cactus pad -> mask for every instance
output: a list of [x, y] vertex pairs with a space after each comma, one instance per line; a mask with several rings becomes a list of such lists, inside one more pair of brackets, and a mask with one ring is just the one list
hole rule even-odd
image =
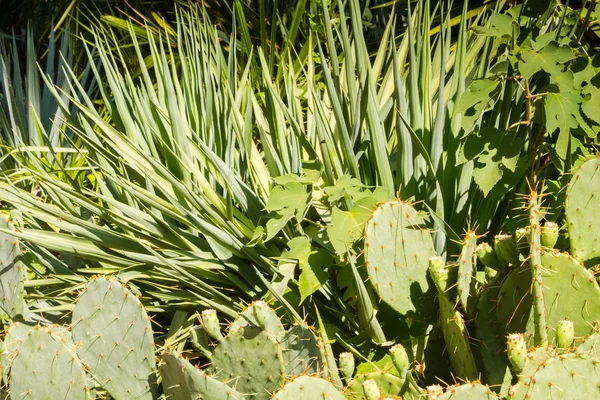
[[600, 158], [595, 158], [587, 161], [580, 166], [574, 174], [568, 186], [565, 205], [565, 212], [572, 255], [588, 267], [592, 266], [600, 262], [600, 248], [597, 244], [600, 237], [600, 225], [596, 226], [595, 216], [600, 215], [600, 202], [596, 196], [600, 196]]
[[[568, 319], [574, 322], [575, 336], [580, 337], [587, 335], [592, 329], [596, 321], [600, 320], [600, 289], [592, 274], [581, 265], [578, 261], [566, 254], [550, 252], [546, 252], [541, 255], [544, 294], [547, 326], [556, 327], [560, 320]], [[534, 332], [533, 310], [531, 293], [532, 275], [529, 266], [513, 269], [505, 281], [500, 292], [496, 314], [499, 324], [506, 329], [506, 333], [519, 332]], [[555, 329], [548, 329], [548, 340], [551, 345], [555, 342]]]
[[476, 298], [475, 295], [475, 281], [473, 278], [477, 272], [476, 259], [477, 237], [473, 231], [466, 232], [461, 253], [458, 262], [458, 276], [457, 281], [458, 297], [462, 306], [467, 313], [472, 313], [473, 303]]
[[586, 354], [598, 358], [600, 347], [600, 330], [596, 330], [591, 334], [583, 339], [585, 340], [576, 348], [576, 354]]
[[10, 369], [10, 365], [16, 354], [20, 342], [27, 337], [28, 333], [34, 329], [34, 325], [18, 322], [11, 322], [7, 329], [3, 344], [4, 346], [4, 350], [0, 355], [0, 366], [4, 383], [8, 383], [8, 374]]
[[286, 376], [298, 376], [304, 374], [311, 374], [320, 373], [323, 369], [321, 366], [324, 360], [322, 360], [322, 354], [318, 340], [307, 324], [302, 324], [293, 326], [289, 331], [287, 331], [281, 343], [285, 365]]
[[343, 400], [344, 396], [337, 390], [333, 384], [324, 379], [313, 376], [303, 375], [291, 380], [286, 383], [284, 387], [275, 394], [272, 398], [274, 400], [294, 400], [298, 399], [331, 400]]
[[[27, 313], [27, 307], [24, 298], [24, 282], [26, 278], [26, 268], [19, 259], [21, 255], [17, 239], [13, 236], [4, 232], [0, 232], [0, 306], [9, 317], [14, 318], [17, 316], [22, 316]], [[9, 218], [6, 214], [0, 212], [0, 228], [13, 231], [14, 227]]]
[[365, 259], [371, 284], [380, 298], [401, 314], [432, 320], [435, 316], [434, 290], [430, 286], [427, 279], [428, 259], [436, 255], [431, 234], [425, 229], [423, 216], [410, 205], [399, 201], [388, 201], [380, 205], [373, 213], [365, 229], [364, 247], [365, 251]]
[[593, 399], [598, 398], [598, 392], [600, 385], [600, 362], [594, 358], [582, 355], [570, 354], [568, 355], [560, 355], [550, 359], [541, 364], [531, 376], [523, 376], [513, 395], [513, 399], [543, 400], [548, 399], [565, 399], [570, 398]]
[[90, 390], [84, 367], [76, 355], [73, 344], [68, 342], [63, 335], [53, 332], [51, 328], [38, 326], [28, 332], [27, 337], [20, 342], [17, 354], [11, 365], [11, 369], [9, 385], [12, 400], [28, 399], [45, 400], [63, 399], [70, 400], [79, 399], [83, 400], [90, 398]]
[[[270, 333], [279, 340], [281, 340], [285, 334], [285, 330], [277, 314], [271, 308], [267, 308], [263, 310], [265, 323], [265, 327], [261, 328]], [[250, 325], [260, 327], [260, 325], [256, 319], [256, 315], [254, 305], [251, 305], [240, 313], [229, 329], [232, 331], [236, 331], [240, 328]]]
[[251, 395], [256, 399], [266, 399], [279, 388], [284, 381], [284, 370], [285, 366], [281, 347], [275, 338], [269, 333], [259, 328], [247, 325], [231, 331], [219, 344], [216, 348], [212, 358], [211, 373], [216, 375], [221, 380], [225, 379], [241, 393]]
[[77, 353], [87, 367], [101, 385], [115, 398], [120, 399], [124, 398], [151, 399], [156, 396], [155, 373], [156, 368], [154, 352], [153, 335], [148, 316], [140, 301], [114, 277], [98, 277], [89, 281], [77, 301], [72, 318], [72, 329], [73, 339], [78, 345]]
[[490, 391], [488, 387], [478, 383], [466, 383], [464, 384], [455, 386], [451, 386], [447, 388], [444, 394], [436, 398], [436, 400], [476, 400], [497, 399], [496, 395]]
[[186, 360], [175, 350], [167, 348], [162, 355], [162, 364], [160, 368], [163, 390], [167, 399], [180, 400], [194, 400], [198, 399], [215, 400], [239, 400], [243, 397], [235, 390], [227, 385], [199, 370]]

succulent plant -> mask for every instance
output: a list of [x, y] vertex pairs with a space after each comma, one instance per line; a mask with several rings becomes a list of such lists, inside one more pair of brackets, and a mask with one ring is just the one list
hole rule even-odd
[[90, 279], [77, 300], [72, 316], [72, 331], [73, 339], [77, 346], [77, 354], [99, 383], [103, 387], [115, 398], [124, 398], [153, 399], [156, 395], [156, 366], [153, 333], [147, 313], [136, 296], [114, 277], [103, 276]]

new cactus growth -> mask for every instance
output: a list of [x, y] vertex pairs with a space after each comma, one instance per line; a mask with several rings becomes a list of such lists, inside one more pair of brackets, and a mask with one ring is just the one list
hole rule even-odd
[[223, 336], [221, 330], [219, 321], [216, 312], [216, 310], [212, 309], [202, 310], [201, 316], [202, 324], [206, 333], [213, 338], [217, 340], [223, 339]]
[[269, 312], [273, 312], [272, 311], [265, 301], [260, 300], [253, 303], [252, 308], [256, 322], [263, 330], [267, 330], [268, 324]]
[[195, 326], [190, 329], [190, 340], [194, 348], [199, 351], [207, 357], [210, 357], [212, 353], [209, 349], [209, 344], [208, 337], [205, 330], [203, 326]]
[[400, 344], [396, 344], [390, 348], [389, 352], [391, 356], [394, 365], [398, 372], [400, 377], [405, 378], [409, 370], [411, 363], [408, 355], [404, 347]]
[[520, 373], [523, 369], [525, 365], [527, 354], [527, 348], [524, 337], [522, 333], [514, 333], [507, 336], [507, 352], [508, 358], [516, 373]]
[[600, 214], [600, 202], [597, 197], [600, 193], [600, 158], [595, 158], [585, 162], [575, 171], [567, 188], [565, 207], [565, 213], [569, 235], [570, 249], [573, 256], [589, 268], [600, 262], [600, 247], [598, 243], [600, 236], [595, 217]]
[[463, 308], [467, 313], [471, 312], [474, 306], [473, 302], [475, 299], [475, 281], [474, 277], [477, 271], [476, 260], [477, 237], [473, 231], [466, 232], [461, 253], [458, 262], [458, 276], [457, 280], [458, 298]]
[[428, 400], [434, 400], [439, 398], [443, 393], [443, 388], [441, 385], [435, 384], [437, 385], [433, 385], [427, 386], [427, 392]]
[[541, 228], [541, 243], [543, 247], [551, 249], [555, 247], [559, 237], [559, 227], [557, 223], [551, 221], [547, 221]]
[[469, 343], [469, 338], [465, 323], [461, 314], [456, 310], [448, 292], [450, 285], [448, 281], [448, 270], [440, 267], [443, 263], [440, 257], [434, 257], [430, 259], [430, 274], [434, 283], [437, 288], [440, 318], [444, 338], [453, 368], [456, 374], [463, 379], [474, 380], [478, 379], [478, 372]]
[[556, 330], [556, 340], [558, 348], [566, 348], [570, 347], [573, 342], [574, 338], [574, 325], [572, 321], [568, 320], [562, 320], [558, 322]]
[[381, 394], [376, 382], [372, 379], [367, 379], [362, 385], [363, 393], [366, 400], [378, 400], [381, 396]]
[[171, 348], [167, 348], [162, 355], [162, 362], [160, 369], [163, 389], [167, 399], [188, 400], [204, 399], [209, 400], [240, 400], [243, 398], [241, 394], [226, 384], [206, 374], [205, 372], [195, 368], [190, 362], [185, 359], [175, 350]]
[[520, 264], [518, 251], [515, 239], [510, 235], [497, 235], [494, 239], [494, 250], [497, 256], [499, 262], [502, 267], [508, 267], [509, 265], [516, 266]]
[[352, 378], [354, 374], [355, 368], [355, 359], [352, 353], [348, 352], [344, 352], [339, 355], [338, 363], [341, 374], [345, 382], [348, 383]]
[[[21, 254], [18, 241], [14, 236], [4, 232], [0, 232], [0, 306], [5, 313], [12, 318], [19, 316], [26, 317], [27, 307], [24, 298], [24, 284], [26, 277], [26, 268], [20, 260]], [[0, 228], [12, 231], [15, 229], [10, 220], [10, 216], [0, 211]]]
[[431, 307], [433, 295], [433, 290], [429, 286], [427, 276], [428, 260], [435, 255], [432, 236], [424, 226], [424, 218], [411, 205], [398, 201], [388, 201], [380, 205], [373, 213], [366, 226], [364, 239], [365, 259], [369, 276], [369, 281], [380, 298], [402, 315], [416, 315], [421, 318], [432, 319], [435, 314]]
[[75, 352], [74, 346], [64, 336], [48, 327], [37, 326], [29, 330], [26, 336], [20, 343], [15, 357], [11, 364], [11, 369], [9, 385], [12, 400], [23, 399], [48, 400], [60, 399], [73, 400], [86, 400], [90, 398], [90, 388], [84, 367]]
[[94, 277], [87, 283], [83, 292], [79, 297], [72, 314], [72, 331], [73, 339], [77, 346], [77, 354], [99, 383], [115, 398], [153, 399], [156, 395], [156, 386], [155, 381], [156, 365], [154, 351], [153, 333], [147, 313], [138, 299], [121, 283], [113, 277]]
[[500, 269], [499, 261], [494, 250], [492, 246], [485, 242], [478, 244], [476, 251], [476, 255], [479, 261], [485, 266], [491, 269], [496, 270]]

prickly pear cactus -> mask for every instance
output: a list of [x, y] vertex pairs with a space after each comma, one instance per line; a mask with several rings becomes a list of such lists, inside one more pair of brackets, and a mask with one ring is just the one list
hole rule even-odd
[[156, 397], [155, 371], [156, 367], [154, 352], [153, 334], [148, 315], [139, 300], [114, 277], [96, 277], [88, 282], [83, 292], [78, 299], [72, 314], [72, 331], [73, 339], [78, 347], [77, 353], [99, 383], [116, 399], [134, 398], [139, 399], [152, 399]]
[[411, 205], [398, 201], [388, 201], [380, 205], [373, 213], [365, 229], [364, 245], [365, 251], [365, 261], [368, 269], [369, 279], [379, 297], [402, 315], [415, 316], [431, 320], [435, 318], [434, 291], [430, 286], [427, 279], [428, 259], [436, 255], [431, 234], [425, 227], [423, 216], [416, 211]]
[[234, 386], [236, 390], [255, 399], [266, 399], [284, 383], [285, 364], [281, 346], [274, 336], [258, 327], [247, 325], [230, 331], [228, 335], [220, 341], [211, 359], [210, 373], [215, 375], [220, 380], [231, 380], [237, 382]]
[[[26, 278], [26, 268], [19, 259], [21, 255], [17, 239], [13, 236], [4, 232], [0, 232], [0, 306], [5, 313], [13, 319], [18, 316], [24, 316], [27, 312], [27, 307], [24, 298], [24, 282]], [[13, 225], [10, 221], [10, 216], [0, 211], [0, 228], [12, 231], [15, 229]]]
[[326, 380], [315, 376], [303, 375], [294, 378], [286, 383], [272, 398], [274, 400], [295, 400], [299, 399], [330, 400], [342, 400], [346, 398], [335, 388], [335, 386]]
[[600, 194], [600, 157], [585, 162], [576, 170], [567, 188], [565, 207], [565, 213], [569, 235], [571, 254], [589, 268], [600, 262], [600, 247], [598, 243], [600, 236], [600, 225], [596, 227], [596, 220], [594, 216], [600, 215], [600, 202], [597, 198]]
[[487, 386], [477, 383], [466, 383], [461, 385], [453, 386], [448, 387], [442, 395], [436, 398], [436, 400], [486, 400], [497, 399], [497, 397]]
[[8, 376], [10, 369], [10, 365], [16, 354], [19, 345], [21, 341], [26, 338], [28, 333], [36, 326], [20, 322], [11, 322], [6, 331], [3, 344], [4, 346], [4, 350], [0, 355], [0, 364], [2, 372], [2, 378], [5, 385], [8, 381]]
[[[258, 327], [270, 333], [279, 340], [281, 340], [285, 334], [285, 330], [279, 318], [275, 312], [262, 301], [259, 301], [254, 303], [240, 313], [230, 328], [231, 331], [235, 331], [242, 327], [250, 325]], [[264, 327], [259, 322], [256, 317], [258, 315], [263, 315], [260, 318]]]
[[285, 333], [281, 343], [285, 365], [285, 374], [289, 377], [304, 374], [319, 374], [323, 371], [322, 364], [324, 360], [319, 342], [310, 327], [305, 323], [294, 326]]
[[597, 399], [600, 385], [600, 362], [596, 359], [587, 355], [567, 354], [551, 358], [542, 363], [531, 376], [522, 376], [519, 382], [513, 390], [512, 399], [517, 400], [536, 400], [576, 398], [587, 399]]
[[458, 276], [457, 280], [458, 298], [465, 312], [469, 313], [473, 311], [475, 296], [475, 281], [473, 278], [477, 272], [476, 259], [477, 237], [473, 231], [466, 232], [461, 253], [458, 262]]
[[11, 396], [13, 400], [27, 399], [44, 400], [64, 399], [69, 400], [82, 400], [89, 399], [91, 395], [85, 370], [75, 351], [73, 344], [66, 340], [64, 336], [47, 327], [36, 326], [28, 332], [26, 337], [19, 343], [18, 352], [11, 364], [9, 384]]
[[[574, 322], [575, 337], [582, 337], [590, 333], [595, 322], [600, 320], [600, 289], [593, 276], [588, 270], [575, 259], [564, 253], [542, 251], [541, 257], [543, 288], [545, 301], [546, 319], [546, 325], [553, 328], [557, 326], [560, 320], [568, 319]], [[496, 309], [496, 315], [501, 327], [505, 327], [505, 334], [516, 332], [534, 332], [533, 309], [531, 290], [532, 280], [532, 275], [530, 266], [513, 269], [503, 284]], [[555, 329], [547, 329], [548, 343], [555, 344]]]
[[160, 367], [160, 372], [162, 379], [162, 387], [167, 399], [188, 400], [204, 399], [209, 400], [242, 400], [242, 395], [226, 384], [208, 375], [203, 371], [196, 369], [190, 362], [186, 360], [175, 350], [171, 348], [167, 348], [162, 355], [162, 363]]

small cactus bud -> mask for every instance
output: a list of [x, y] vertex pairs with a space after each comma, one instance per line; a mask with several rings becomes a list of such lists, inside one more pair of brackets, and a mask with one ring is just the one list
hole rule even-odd
[[381, 396], [380, 391], [375, 380], [371, 379], [368, 379], [362, 384], [364, 397], [368, 400], [378, 400]]
[[340, 354], [339, 359], [339, 369], [345, 381], [348, 382], [351, 380], [354, 375], [355, 367], [355, 360], [353, 354], [349, 352], [345, 352]]
[[567, 320], [562, 320], [558, 322], [557, 331], [556, 329], [557, 347], [560, 348], [566, 348], [570, 347], [574, 339], [574, 326], [573, 321]]
[[266, 329], [267, 323], [267, 319], [270, 311], [269, 307], [265, 301], [260, 300], [254, 302], [253, 305], [254, 315], [257, 323], [262, 329]]
[[390, 354], [394, 365], [399, 373], [399, 376], [403, 378], [406, 376], [410, 367], [410, 362], [409, 357], [404, 347], [400, 344], [396, 344], [390, 348]]
[[503, 267], [507, 267], [509, 265], [517, 266], [520, 262], [515, 239], [509, 235], [497, 235], [494, 239], [494, 249], [496, 253], [498, 259], [500, 263]]
[[212, 309], [206, 309], [208, 310], [203, 310], [201, 315], [202, 323], [207, 334], [213, 338], [217, 340], [224, 339], [220, 329], [220, 324], [216, 312], [216, 310]]
[[479, 261], [485, 266], [494, 270], [500, 269], [500, 265], [498, 259], [494, 250], [488, 243], [480, 243], [476, 249], [476, 254]]
[[511, 364], [517, 373], [521, 372], [525, 364], [527, 354], [527, 350], [525, 340], [523, 334], [519, 333], [515, 333], [507, 335], [507, 352], [509, 360]]
[[432, 385], [426, 387], [428, 395], [428, 400], [434, 400], [443, 395], [443, 387], [439, 385]]
[[541, 242], [542, 246], [549, 248], [554, 248], [558, 240], [559, 236], [559, 226], [555, 222], [549, 221], [542, 226], [541, 231]]

